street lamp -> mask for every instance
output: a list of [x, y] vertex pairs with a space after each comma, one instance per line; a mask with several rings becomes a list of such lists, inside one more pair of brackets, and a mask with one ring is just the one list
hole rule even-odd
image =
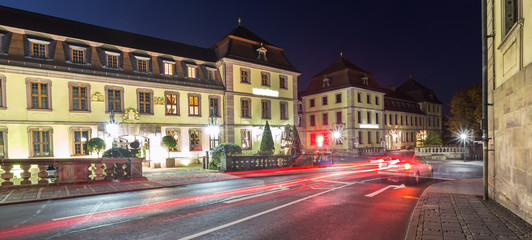
[[211, 108], [210, 111], [210, 117], [209, 122], [205, 127], [205, 132], [207, 132], [210, 138], [209, 142], [210, 148], [211, 150], [216, 147], [217, 143], [218, 144], [217, 140], [219, 135], [221, 132], [221, 128], [220, 124], [217, 123], [214, 118], [214, 109]]
[[466, 162], [466, 143], [468, 136], [466, 133], [461, 133], [459, 136], [462, 141], [463, 141], [464, 149], [464, 162]]

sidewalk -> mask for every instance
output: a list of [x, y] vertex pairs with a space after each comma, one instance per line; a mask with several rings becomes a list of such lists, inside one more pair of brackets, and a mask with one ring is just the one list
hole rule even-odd
[[176, 186], [185, 184], [215, 181], [238, 178], [238, 176], [231, 175], [205, 170], [201, 170], [201, 167], [188, 167], [184, 168], [161, 168], [157, 169], [143, 168], [145, 180], [106, 181], [93, 183], [54, 185], [48, 185], [42, 186], [36, 185], [8, 187], [0, 187], [0, 206], [8, 204], [16, 204], [21, 203], [73, 198], [77, 197], [136, 191]]
[[405, 240], [435, 240], [439, 239], [450, 240], [456, 240], [465, 239], [469, 240], [528, 239], [532, 239], [532, 226], [508, 210], [497, 203], [491, 200], [484, 202], [482, 199], [482, 179], [467, 179], [442, 182], [434, 184], [428, 187], [419, 199], [412, 215]]

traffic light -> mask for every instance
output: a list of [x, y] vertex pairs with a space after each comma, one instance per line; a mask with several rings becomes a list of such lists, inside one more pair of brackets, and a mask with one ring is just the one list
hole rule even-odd
[[316, 142], [318, 146], [318, 147], [322, 147], [323, 145], [324, 139], [323, 135], [318, 135], [316, 138]]

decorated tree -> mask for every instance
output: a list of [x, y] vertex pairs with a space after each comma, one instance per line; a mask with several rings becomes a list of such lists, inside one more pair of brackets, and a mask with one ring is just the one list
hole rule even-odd
[[105, 141], [103, 139], [99, 138], [92, 138], [87, 144], [87, 150], [92, 153], [96, 153], [98, 156], [99, 157], [100, 152], [102, 152], [106, 147]]
[[266, 123], [262, 136], [261, 145], [260, 144], [259, 154], [262, 155], [273, 155], [273, 154], [275, 150], [274, 143], [271, 130], [269, 124], [267, 120]]

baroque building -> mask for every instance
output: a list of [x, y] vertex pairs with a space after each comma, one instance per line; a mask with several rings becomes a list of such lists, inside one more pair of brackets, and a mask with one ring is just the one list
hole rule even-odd
[[[77, 158], [98, 157], [87, 151], [87, 143], [91, 138], [99, 137], [105, 140], [109, 149], [114, 144], [127, 148], [131, 142], [139, 142], [142, 156], [149, 160], [161, 160], [167, 157], [167, 151], [160, 146], [161, 138], [166, 135], [173, 136], [178, 143], [176, 148], [170, 150], [169, 157], [186, 158], [204, 156], [206, 151], [222, 142], [231, 142], [242, 146], [249, 154], [258, 151], [263, 126], [267, 120], [272, 125], [276, 149], [280, 149], [281, 135], [284, 126], [295, 122], [295, 105], [297, 101], [297, 78], [300, 74], [289, 62], [283, 53], [283, 49], [269, 43], [240, 25], [209, 48], [204, 48], [54, 17], [0, 6], [0, 159], [53, 158]], [[206, 132], [206, 124], [221, 126], [220, 133]]]
[[394, 87], [387, 89], [381, 87], [370, 72], [364, 70], [350, 62], [341, 55], [335, 62], [313, 77], [307, 89], [300, 93], [301, 98], [298, 125], [307, 151], [320, 150], [317, 146], [316, 140], [318, 136], [324, 136], [324, 147], [330, 150], [347, 152], [352, 151], [363, 153], [375, 153], [387, 150], [410, 149], [419, 145], [429, 132], [441, 133], [441, 103], [432, 91], [414, 80], [412, 76], [396, 89]]
[[532, 169], [530, 164], [532, 157], [532, 63], [532, 22], [532, 2], [521, 0], [486, 0], [484, 6], [485, 10], [485, 29], [487, 46], [484, 52], [486, 56], [484, 69], [487, 99], [487, 105], [488, 146], [484, 146], [489, 150], [487, 158], [488, 162], [487, 186], [489, 198], [498, 202], [532, 225]]

